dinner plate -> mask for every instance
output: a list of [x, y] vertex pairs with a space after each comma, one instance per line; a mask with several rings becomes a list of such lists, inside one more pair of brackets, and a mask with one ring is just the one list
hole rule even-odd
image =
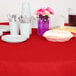
[[5, 32], [9, 32], [10, 30], [9, 26], [7, 25], [0, 25], [0, 31]]
[[1, 40], [6, 42], [15, 43], [23, 42], [27, 40], [27, 38], [26, 38], [22, 35], [5, 35], [1, 37]]

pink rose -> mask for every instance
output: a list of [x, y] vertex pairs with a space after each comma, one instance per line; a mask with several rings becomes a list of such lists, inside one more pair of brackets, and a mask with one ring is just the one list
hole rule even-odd
[[42, 8], [38, 10], [37, 10], [35, 14], [38, 15], [50, 15], [48, 14], [54, 15], [53, 9], [49, 7], [45, 8], [46, 7]]
[[54, 12], [52, 8], [48, 7], [45, 9], [50, 12], [50, 14], [54, 15]]
[[42, 15], [43, 13], [43, 9], [42, 8], [38, 10], [37, 11], [37, 15]]

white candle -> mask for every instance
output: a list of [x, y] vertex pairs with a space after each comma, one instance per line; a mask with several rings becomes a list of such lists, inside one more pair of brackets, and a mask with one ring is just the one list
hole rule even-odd
[[29, 2], [23, 2], [22, 5], [21, 15], [24, 17], [25, 15], [28, 19], [29, 18], [31, 17], [31, 13], [30, 6]]

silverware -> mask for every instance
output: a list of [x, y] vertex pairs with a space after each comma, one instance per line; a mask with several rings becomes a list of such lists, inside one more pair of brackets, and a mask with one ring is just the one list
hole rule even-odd
[[17, 21], [17, 17], [18, 16], [9, 14], [7, 15], [9, 22], [16, 22]]

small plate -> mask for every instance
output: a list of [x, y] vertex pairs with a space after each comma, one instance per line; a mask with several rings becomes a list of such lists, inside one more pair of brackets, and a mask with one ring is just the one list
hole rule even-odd
[[0, 31], [5, 32], [9, 32], [10, 30], [9, 26], [7, 25], [0, 25]]
[[5, 35], [1, 37], [1, 40], [6, 42], [15, 43], [23, 42], [27, 40], [28, 39], [21, 35]]

